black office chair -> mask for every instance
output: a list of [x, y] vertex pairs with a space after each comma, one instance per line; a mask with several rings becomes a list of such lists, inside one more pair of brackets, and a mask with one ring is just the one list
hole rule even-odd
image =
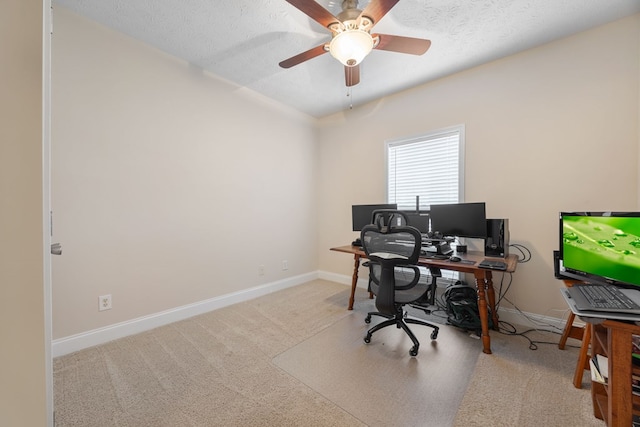
[[420, 270], [416, 265], [420, 254], [421, 246], [421, 233], [414, 227], [400, 225], [396, 226], [393, 220], [394, 216], [389, 214], [385, 219], [364, 227], [361, 232], [361, 237], [363, 248], [369, 260], [371, 290], [376, 296], [375, 305], [379, 312], [370, 312], [365, 319], [365, 323], [370, 323], [373, 315], [380, 316], [388, 319], [376, 325], [369, 329], [364, 339], [365, 343], [370, 343], [372, 334], [377, 331], [388, 326], [393, 325], [404, 330], [410, 338], [414, 344], [409, 353], [412, 357], [418, 355], [419, 342], [406, 323], [427, 326], [433, 328], [431, 339], [436, 340], [438, 333], [439, 327], [428, 322], [412, 318], [408, 318], [403, 306], [419, 300], [426, 294], [430, 285], [429, 283], [420, 282]]
[[[390, 225], [394, 227], [411, 225], [409, 218], [405, 212], [393, 209], [379, 209], [372, 212], [372, 216], [371, 223], [380, 227], [387, 227]], [[423, 311], [429, 315], [432, 311], [426, 307], [435, 305], [435, 301], [437, 290], [437, 278], [442, 277], [440, 269], [436, 267], [428, 267], [431, 278], [432, 279], [427, 292], [417, 303], [414, 307]], [[372, 280], [370, 277], [368, 291], [371, 292], [371, 284]], [[367, 262], [363, 266], [369, 266]]]

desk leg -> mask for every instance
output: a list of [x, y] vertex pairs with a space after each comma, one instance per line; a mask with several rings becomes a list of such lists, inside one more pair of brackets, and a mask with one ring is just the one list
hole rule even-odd
[[492, 271], [486, 271], [485, 274], [487, 295], [488, 299], [488, 307], [491, 311], [493, 326], [493, 330], [499, 330], [499, 321], [496, 308], [495, 299], [495, 290], [493, 286], [492, 275]]
[[352, 279], [351, 292], [349, 300], [348, 310], [353, 310], [354, 301], [354, 297], [358, 279], [358, 274], [360, 263], [360, 255], [354, 253], [354, 270], [352, 275]]
[[485, 288], [486, 284], [485, 279], [485, 273], [482, 271], [478, 271], [474, 273], [476, 284], [478, 299], [478, 306], [481, 323], [483, 347], [483, 352], [487, 354], [491, 354], [489, 330], [488, 325], [488, 317], [487, 302], [485, 292]]

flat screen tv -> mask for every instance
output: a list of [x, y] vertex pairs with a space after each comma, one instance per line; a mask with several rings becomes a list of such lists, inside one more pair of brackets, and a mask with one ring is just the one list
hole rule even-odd
[[640, 212], [560, 212], [560, 256], [559, 268], [561, 276], [594, 283], [611, 284], [625, 287], [640, 286]]
[[435, 233], [439, 233], [443, 236], [474, 238], [486, 238], [487, 234], [486, 207], [484, 202], [477, 203], [431, 204], [429, 213], [431, 220], [431, 230]]

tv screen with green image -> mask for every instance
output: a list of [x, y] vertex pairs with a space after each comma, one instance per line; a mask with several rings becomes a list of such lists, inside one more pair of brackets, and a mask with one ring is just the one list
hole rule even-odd
[[568, 277], [590, 282], [607, 284], [640, 286], [640, 212], [560, 212], [560, 246], [561, 274]]

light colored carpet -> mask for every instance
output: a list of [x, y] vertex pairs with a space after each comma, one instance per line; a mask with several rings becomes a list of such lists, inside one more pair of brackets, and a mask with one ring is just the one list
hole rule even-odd
[[[535, 352], [528, 348], [528, 341], [521, 337], [492, 333], [491, 345], [493, 354], [489, 355], [480, 353], [471, 382], [458, 411], [454, 424], [455, 427], [491, 426], [496, 427], [529, 426], [604, 427], [604, 422], [593, 416], [590, 388], [590, 376], [588, 370], [583, 373], [583, 389], [576, 389], [573, 385], [573, 375], [578, 357], [578, 348], [558, 349], [557, 344], [540, 344]], [[527, 335], [533, 340], [558, 343], [558, 334], [533, 332]], [[570, 339], [568, 343], [579, 345], [577, 341]]]
[[418, 357], [409, 357], [409, 350], [413, 344], [405, 332], [392, 326], [375, 332], [369, 345], [362, 343], [367, 328], [375, 324], [375, 317], [371, 325], [365, 325], [362, 313], [356, 312], [273, 359], [275, 364], [370, 426], [451, 426], [470, 379], [481, 347], [478, 342], [470, 343], [467, 335], [452, 327], [442, 326], [436, 341], [430, 341], [431, 328], [409, 325], [421, 343]]
[[358, 426], [363, 424], [345, 411], [271, 363], [272, 358], [350, 314], [346, 309], [348, 290], [344, 285], [319, 281], [266, 296], [55, 359], [54, 364], [54, 400], [57, 426], [128, 426], [133, 427], [154, 426]]
[[[410, 340], [394, 327], [377, 332], [369, 345], [363, 343], [364, 313], [373, 305], [359, 289], [354, 312], [346, 311], [349, 289], [343, 285], [319, 280], [56, 359], [54, 363], [54, 400], [57, 426], [411, 426], [503, 426], [530, 425], [561, 426], [602, 426], [602, 422], [592, 417], [589, 389], [573, 389], [572, 376], [578, 349], [559, 350], [553, 345], [541, 345], [538, 351], [530, 351], [525, 339], [492, 333], [493, 356], [480, 353], [482, 343], [451, 327], [442, 328], [436, 346], [430, 344], [428, 327], [412, 326], [422, 344], [417, 358], [409, 357]], [[544, 340], [558, 340], [557, 335], [545, 334]]]

